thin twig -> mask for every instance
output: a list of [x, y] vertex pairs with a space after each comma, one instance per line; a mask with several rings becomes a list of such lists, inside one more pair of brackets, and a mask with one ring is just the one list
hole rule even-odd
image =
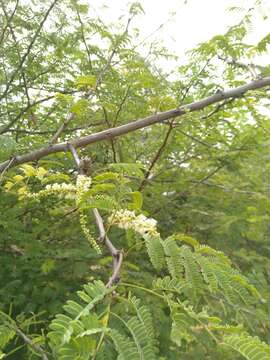
[[[85, 94], [84, 98], [89, 100], [93, 97], [101, 83], [102, 83], [104, 76], [106, 73], [108, 69], [111, 64], [113, 58], [116, 53], [118, 45], [118, 43], [112, 50], [110, 55], [106, 63], [99, 74], [97, 80], [96, 80], [94, 88], [90, 90], [87, 94]], [[75, 117], [75, 113], [71, 112], [69, 112], [64, 122], [59, 128], [51, 139], [50, 144], [55, 144], [60, 136], [74, 118]], [[125, 30], [123, 34], [121, 35], [123, 36], [127, 33], [129, 25], [131, 19], [129, 19]]]
[[[20, 53], [16, 36], [13, 28], [8, 20], [8, 15], [5, 8], [2, 3], [2, 8], [4, 13], [7, 20], [8, 26], [9, 29], [14, 42], [15, 46], [19, 61], [20, 63], [22, 60], [22, 58]], [[27, 107], [31, 107], [31, 101], [29, 95], [28, 87], [25, 73], [23, 69], [23, 67], [21, 67], [20, 69], [22, 80], [23, 78], [23, 85], [25, 89], [25, 93], [27, 100]]]
[[206, 68], [212, 59], [213, 58], [212, 56], [209, 60], [208, 58], [205, 64], [201, 69], [196, 75], [193, 79], [192, 78], [185, 89], [185, 91], [180, 100], [180, 105], [182, 105], [185, 99], [188, 94], [188, 93], [192, 86], [196, 85], [199, 81], [199, 77], [203, 72]]
[[23, 333], [24, 332], [17, 327], [19, 326], [12, 326], [12, 327], [18, 336], [20, 336], [26, 344], [33, 348], [33, 350], [34, 350], [40, 354], [43, 360], [48, 360], [48, 358], [45, 352], [39, 345], [34, 343], [27, 335]]
[[155, 165], [158, 161], [166, 147], [167, 144], [171, 133], [173, 129], [173, 123], [171, 122], [169, 126], [169, 128], [166, 134], [162, 144], [158, 150], [156, 154], [152, 160], [150, 165], [146, 173], [144, 178], [141, 183], [138, 190], [140, 191], [144, 191], [143, 190], [146, 185], [152, 170]]
[[214, 110], [209, 113], [208, 114], [201, 117], [202, 120], [208, 119], [209, 118], [215, 114], [222, 108], [226, 105], [233, 102], [236, 99], [234, 98], [232, 99], [228, 99], [217, 105]]
[[182, 134], [187, 137], [204, 146], [211, 149], [212, 145], [204, 141], [199, 139], [196, 137], [185, 132], [179, 128], [177, 128], [177, 131], [181, 133]]
[[76, 11], [78, 18], [80, 24], [82, 37], [83, 43], [84, 43], [88, 58], [88, 61], [91, 71], [92, 69], [91, 55], [88, 47], [87, 44], [84, 32], [84, 25], [79, 12], [77, 8], [76, 7]]
[[[241, 68], [248, 71], [253, 79], [254, 79], [258, 78], [261, 74], [261, 73], [264, 68], [263, 66], [258, 65], [251, 63], [249, 63], [247, 64], [233, 58], [231, 59], [225, 57], [219, 56], [218, 57], [219, 59], [225, 62], [229, 65], [231, 65], [235, 67]], [[257, 70], [259, 70], [259, 74], [258, 75]]]
[[[0, 44], [2, 44], [3, 38], [4, 40], [5, 33], [10, 24], [11, 23], [14, 16], [17, 10], [18, 4], [19, 4], [19, 0], [16, 0], [16, 3], [14, 9], [11, 14], [10, 17], [7, 17], [7, 22], [2, 32], [0, 40]], [[1, 4], [3, 9], [4, 9], [4, 5], [2, 0], [1, 0]]]
[[[15, 129], [11, 128], [6, 131], [6, 133], [14, 133], [14, 132], [23, 134], [32, 135], [44, 135], [53, 134], [56, 132], [52, 130], [37, 131], [33, 131], [24, 129]], [[64, 133], [71, 133], [75, 132], [79, 130], [84, 130], [90, 127], [93, 127], [102, 125], [102, 122], [98, 122], [100, 123], [90, 124], [86, 127], [77, 127], [69, 129], [65, 129]]]
[[125, 103], [128, 97], [130, 89], [131, 86], [129, 84], [126, 90], [123, 98], [119, 106], [114, 119], [113, 123], [113, 127], [115, 127], [116, 124], [123, 107], [123, 106]]
[[24, 63], [28, 56], [37, 38], [41, 31], [43, 26], [49, 15], [51, 11], [56, 4], [58, 0], [54, 0], [46, 12], [44, 16], [29, 45], [25, 53], [22, 57], [20, 62], [17, 68], [12, 74], [6, 86], [6, 88], [5, 90], [0, 97], [0, 100], [4, 98], [7, 94], [11, 85], [17, 74], [21, 69], [23, 67]]
[[203, 178], [197, 182], [196, 183], [194, 186], [197, 186], [201, 184], [205, 183], [205, 181], [206, 181], [212, 177], [219, 171], [225, 167], [225, 165], [220, 165], [207, 175]]
[[191, 180], [191, 182], [197, 184], [201, 185], [205, 185], [209, 187], [213, 187], [218, 188], [224, 191], [225, 192], [237, 193], [241, 194], [258, 196], [262, 195], [269, 196], [269, 193], [263, 192], [257, 192], [246, 190], [242, 190], [224, 186], [225, 185], [211, 183], [207, 181], [206, 180], [202, 182], [202, 181]]
[[6, 171], [8, 171], [8, 170], [12, 165], [12, 164], [16, 159], [16, 157], [12, 157], [7, 164], [3, 170], [0, 175], [0, 182], [3, 177]]
[[55, 95], [52, 95], [45, 98], [43, 98], [29, 104], [24, 108], [16, 115], [14, 119], [10, 120], [10, 122], [2, 127], [0, 129], [0, 134], [3, 134], [9, 132], [11, 126], [15, 124], [22, 116], [22, 115], [28, 111], [33, 107], [37, 105], [55, 98]]

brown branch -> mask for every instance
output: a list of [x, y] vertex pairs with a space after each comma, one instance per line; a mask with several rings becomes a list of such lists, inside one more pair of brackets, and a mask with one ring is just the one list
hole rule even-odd
[[[85, 147], [88, 145], [98, 142], [111, 139], [152, 125], [158, 123], [163, 122], [166, 120], [171, 119], [185, 115], [187, 113], [201, 110], [212, 104], [232, 98], [237, 98], [244, 95], [247, 91], [259, 89], [270, 85], [270, 77], [266, 77], [254, 81], [233, 89], [215, 94], [201, 100], [167, 111], [134, 121], [128, 123], [114, 128], [104, 130], [100, 132], [77, 138], [69, 141], [75, 148]], [[0, 163], [0, 173], [8, 166], [11, 168], [17, 165], [33, 161], [36, 161], [50, 154], [69, 151], [68, 145], [67, 141], [59, 144], [50, 145], [19, 156], [15, 156], [12, 164], [10, 166], [10, 159]]]
[[[16, 0], [16, 3], [14, 9], [11, 14], [10, 17], [7, 17], [7, 22], [2, 32], [0, 40], [0, 43], [1, 45], [3, 40], [7, 29], [10, 25], [15, 14], [16, 13], [19, 2], [19, 0]], [[5, 12], [4, 9], [4, 5], [2, 0], [1, 1], [1, 3], [3, 11]]]
[[91, 55], [88, 47], [87, 44], [84, 31], [84, 25], [79, 12], [77, 8], [76, 7], [76, 11], [80, 25], [81, 29], [82, 38], [87, 54], [88, 58], [88, 62], [90, 66], [91, 70], [92, 68], [92, 66]]
[[[110, 139], [111, 146], [113, 155], [113, 160], [116, 164], [117, 162], [116, 150], [115, 146], [114, 139]], [[108, 118], [108, 114], [106, 109], [103, 105], [102, 107], [105, 121], [109, 129], [111, 126], [111, 125]]]
[[[113, 272], [106, 286], [110, 287], [119, 282], [120, 278], [119, 275], [123, 260], [123, 252], [115, 247], [107, 236], [104, 225], [103, 220], [98, 210], [99, 209], [94, 208], [93, 211], [94, 218], [99, 231], [99, 241], [105, 244], [111, 255], [113, 259]], [[69, 144], [68, 146], [80, 174], [85, 174], [86, 172], [83, 165], [84, 160], [80, 160], [79, 156], [76, 150], [73, 145]]]
[[128, 97], [130, 89], [131, 86], [129, 85], [126, 90], [123, 98], [119, 106], [113, 122], [113, 126], [114, 128], [116, 124], [123, 107], [123, 106], [125, 103]]
[[233, 102], [236, 99], [234, 98], [230, 99], [227, 99], [221, 103], [216, 106], [215, 109], [208, 114], [201, 117], [201, 119], [203, 119], [204, 120], [209, 118], [215, 114], [226, 105]]
[[[218, 57], [219, 59], [225, 62], [229, 65], [236, 67], [241, 68], [248, 71], [253, 79], [259, 78], [258, 77], [262, 74], [261, 73], [264, 68], [263, 66], [258, 65], [251, 63], [244, 63], [233, 58], [231, 59], [225, 57], [219, 56]], [[258, 75], [257, 70], [259, 70], [259, 74]]]
[[202, 145], [208, 148], [211, 148], [212, 146], [212, 145], [202, 140], [201, 140], [194, 136], [189, 134], [178, 128], [177, 131], [179, 132], [185, 136]]
[[151, 173], [151, 171], [161, 156], [166, 147], [167, 144], [171, 133], [173, 129], [173, 123], [170, 123], [169, 128], [161, 145], [156, 154], [152, 160], [150, 165], [140, 185], [138, 190], [142, 192], [144, 189], [144, 188], [146, 185]]
[[[112, 50], [112, 51], [106, 63], [99, 74], [95, 84], [94, 88], [83, 97], [86, 99], [91, 99], [94, 95], [98, 88], [102, 82], [105, 75], [108, 69], [117, 50], [117, 48], [119, 44], [117, 44]], [[71, 112], [69, 112], [64, 122], [59, 128], [51, 139], [50, 144], [55, 144], [62, 133], [67, 127], [72, 120], [74, 119], [75, 115], [75, 113]], [[131, 19], [129, 19], [125, 30], [123, 34], [121, 35], [123, 36], [127, 33], [129, 25]]]
[[14, 119], [10, 120], [11, 121], [7, 124], [0, 127], [0, 134], [2, 134], [6, 133], [10, 131], [10, 127], [16, 123], [21, 117], [21, 116], [33, 107], [37, 105], [55, 98], [55, 95], [52, 95], [45, 98], [41, 99], [38, 100], [29, 104], [19, 112], [20, 113], [16, 115]]

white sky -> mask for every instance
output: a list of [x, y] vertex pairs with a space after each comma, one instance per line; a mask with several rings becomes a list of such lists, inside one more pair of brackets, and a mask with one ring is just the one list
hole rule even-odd
[[[253, 6], [256, 0], [187, 0], [185, 5], [185, 0], [142, 0], [140, 1], [145, 11], [145, 15], [137, 17], [133, 24], [141, 30], [141, 39], [149, 35], [155, 31], [161, 24], [165, 23], [164, 27], [152, 36], [151, 40], [158, 39], [167, 48], [175, 54], [182, 57], [185, 51], [190, 50], [196, 46], [199, 42], [205, 41], [218, 34], [222, 34], [227, 30], [229, 26], [236, 24], [246, 12], [230, 12], [226, 10], [233, 6], [241, 7], [247, 10]], [[107, 22], [118, 21], [118, 17], [124, 13], [131, 1], [127, 0], [89, 0], [90, 8], [93, 6], [98, 15]], [[254, 20], [254, 26], [247, 39], [250, 43], [255, 43], [270, 32], [270, 0], [262, 0], [263, 5], [258, 8], [259, 10]], [[260, 63], [265, 64], [270, 63], [270, 57], [268, 53], [268, 56], [264, 56]], [[269, 15], [268, 19], [263, 21], [263, 15]], [[102, 7], [103, 3], [107, 8]], [[173, 12], [177, 13], [172, 16]]]

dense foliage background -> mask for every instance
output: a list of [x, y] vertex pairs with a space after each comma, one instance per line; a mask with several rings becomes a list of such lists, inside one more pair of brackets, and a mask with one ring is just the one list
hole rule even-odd
[[[57, 196], [44, 196], [37, 200], [23, 196], [25, 191], [38, 192], [47, 184], [76, 183], [77, 169], [71, 152], [59, 152], [18, 167], [6, 166], [1, 176], [0, 261], [0, 348], [7, 359], [116, 359], [119, 353], [119, 359], [242, 359], [270, 359], [270, 316], [270, 268], [269, 221], [270, 217], [269, 86], [213, 104], [199, 111], [188, 113], [124, 135], [77, 149], [80, 157], [91, 159], [89, 174], [94, 180], [93, 203], [85, 198], [83, 205], [88, 217], [88, 228], [95, 239], [100, 236], [90, 209], [98, 208], [105, 223], [114, 210], [124, 208], [157, 220], [157, 228], [163, 240], [176, 233], [174, 240], [164, 245], [169, 271], [163, 264], [157, 272], [152, 266], [145, 247], [145, 238], [133, 231], [107, 227], [111, 241], [119, 249], [123, 249], [124, 259], [121, 269], [121, 279], [116, 289], [104, 288], [93, 280], [108, 281], [111, 271], [111, 255], [105, 248], [98, 254], [85, 238], [78, 216], [78, 204]], [[158, 113], [178, 107], [270, 75], [270, 66], [256, 65], [269, 48], [270, 33], [254, 45], [246, 43], [246, 36], [252, 29], [253, 16], [263, 9], [257, 0], [252, 10], [242, 12], [242, 20], [225, 33], [199, 45], [188, 53], [188, 61], [169, 74], [156, 65], [159, 59], [173, 57], [164, 48], [147, 40], [142, 44], [136, 40], [139, 30], [132, 26], [133, 17], [143, 15], [143, 7], [135, 2], [116, 24], [104, 24], [85, 2], [76, 0], [52, 1], [7, 1], [1, 1], [0, 61], [0, 145], [0, 161], [15, 161], [14, 157], [46, 146], [119, 126]], [[83, 334], [62, 319], [69, 331], [61, 341], [57, 326], [49, 326], [56, 314], [63, 313], [63, 304], [68, 300], [79, 301], [76, 293], [86, 283], [95, 284], [91, 297], [100, 296], [94, 304]], [[153, 334], [149, 324], [136, 333], [136, 320], [145, 318], [153, 320]], [[147, 56], [140, 55], [141, 45], [149, 49]], [[269, 14], [263, 13], [261, 21], [269, 21]], [[197, 266], [206, 259], [210, 264]], [[158, 247], [147, 252], [162, 251]], [[133, 296], [142, 301], [140, 306]]]

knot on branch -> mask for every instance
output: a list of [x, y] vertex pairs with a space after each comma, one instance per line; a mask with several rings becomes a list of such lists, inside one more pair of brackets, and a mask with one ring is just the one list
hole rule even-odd
[[88, 157], [84, 157], [83, 159], [82, 157], [79, 163], [78, 168], [79, 173], [85, 175], [89, 176], [91, 172], [91, 168], [92, 162], [90, 158]]

